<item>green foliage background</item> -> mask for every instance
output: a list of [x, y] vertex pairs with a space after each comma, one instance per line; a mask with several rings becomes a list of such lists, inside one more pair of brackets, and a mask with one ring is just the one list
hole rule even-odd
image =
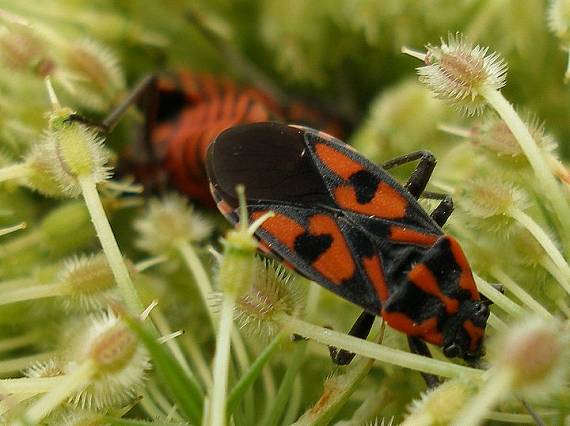
[[[502, 92], [528, 123], [537, 123], [535, 135], [542, 147], [558, 145], [553, 154], [564, 162], [570, 157], [570, 91], [564, 80], [569, 42], [568, 33], [553, 34], [547, 24], [549, 2], [537, 0], [422, 0], [272, 0], [122, 1], [46, 0], [35, 2], [0, 0], [2, 27], [0, 47], [0, 166], [18, 163], [43, 138], [50, 109], [40, 59], [51, 61], [53, 86], [62, 104], [98, 121], [145, 75], [184, 68], [229, 76], [245, 84], [258, 84], [254, 74], [243, 69], [243, 60], [268, 77], [280, 92], [332, 110], [351, 123], [346, 139], [377, 163], [416, 149], [428, 149], [437, 154], [439, 161], [432, 189], [452, 192], [458, 209], [447, 229], [460, 240], [476, 272], [493, 283], [510, 277], [548, 310], [562, 316], [569, 297], [558, 283], [569, 279], [549, 263], [542, 247], [507, 212], [512, 203], [530, 215], [563, 252], [568, 253], [570, 237], [559, 230], [546, 198], [521, 152], [509, 155], [493, 144], [493, 135], [483, 141], [474, 136], [498, 119], [489, 111], [480, 117], [463, 117], [418, 83], [414, 68], [423, 64], [400, 52], [402, 45], [421, 50], [427, 44], [437, 45], [451, 33], [462, 32], [467, 39], [499, 53], [508, 63], [507, 85]], [[82, 201], [47, 198], [9, 181], [0, 190], [0, 224], [4, 227], [26, 221], [27, 229], [1, 238], [0, 295], [16, 282], [51, 283], [65, 260], [79, 254], [99, 252], [99, 245]], [[235, 424], [290, 424], [314, 405], [325, 391], [336, 392], [329, 375], [341, 376], [355, 370], [336, 368], [329, 362], [326, 347], [310, 343], [303, 352], [284, 338], [279, 351], [271, 356], [263, 387], [258, 381], [240, 404]], [[70, 315], [55, 298], [0, 305], [0, 373], [7, 377], [20, 377], [18, 372], [62, 350], [60, 336], [86, 313]], [[215, 335], [207, 324], [207, 311], [180, 252], [164, 250], [169, 260], [136, 278], [145, 305], [156, 297], [171, 331], [184, 328], [195, 346], [183, 346], [183, 352], [192, 370], [197, 357], [188, 354], [189, 347], [197, 349], [209, 367], [214, 351]], [[425, 389], [419, 373], [376, 362], [368, 375], [348, 380], [353, 387], [331, 418], [317, 418], [313, 424], [362, 424], [384, 418], [402, 422], [412, 401]], [[149, 403], [108, 407], [93, 413], [92, 424], [119, 423], [122, 416], [165, 424], [169, 409], [179, 402], [152, 370], [142, 392]], [[123, 254], [134, 261], [146, 260], [148, 253], [140, 249], [140, 231], [133, 232], [133, 223], [145, 215], [142, 198], [118, 196], [114, 190], [102, 189], [103, 201]], [[354, 307], [318, 289], [314, 284], [302, 283], [299, 297], [307, 304], [306, 320], [346, 331], [358, 313]], [[95, 41], [111, 72], [98, 79], [74, 79], [68, 53], [83, 40]], [[12, 37], [14, 15], [46, 35], [26, 63], [13, 62], [25, 40]], [[140, 135], [141, 116], [132, 111], [104, 143], [117, 155]], [[569, 409], [567, 392], [557, 390], [553, 398], [536, 404], [556, 424], [564, 419]], [[285, 390], [286, 414], [269, 420], [268, 413], [275, 409], [267, 392], [278, 389], [288, 371], [299, 366], [300, 370]], [[217, 268], [206, 247], [221, 248], [216, 238], [191, 243], [211, 278]], [[268, 343], [269, 337], [245, 333], [247, 355], [254, 361]], [[45, 420], [46, 424], [79, 424], [70, 405]], [[384, 343], [399, 348], [406, 348], [401, 334], [387, 329]], [[215, 224], [216, 237], [227, 230], [217, 212], [200, 212]], [[501, 411], [527, 415], [514, 399], [499, 407]], [[520, 318], [496, 307], [493, 312], [508, 324]], [[472, 132], [467, 139], [441, 130], [442, 125]], [[169, 423], [190, 421], [183, 410], [168, 418]], [[157, 352], [152, 352], [155, 364], [174, 362]], [[230, 390], [244, 372], [237, 368], [230, 376]], [[23, 345], [10, 346], [7, 342], [22, 336], [30, 336]], [[26, 401], [8, 413], [7, 419], [26, 407]], [[561, 184], [567, 202], [569, 185]], [[204, 28], [218, 41], [204, 37]]]

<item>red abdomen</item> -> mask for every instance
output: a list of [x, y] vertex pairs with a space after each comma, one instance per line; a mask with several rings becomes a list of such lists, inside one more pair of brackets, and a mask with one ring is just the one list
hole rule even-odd
[[264, 93], [252, 87], [239, 87], [231, 80], [219, 78], [206, 74], [195, 74], [188, 71], [182, 71], [175, 74], [163, 76], [159, 81], [159, 101], [156, 127], [152, 133], [152, 145], [170, 184], [181, 192], [205, 205], [214, 206], [210, 193], [204, 165], [204, 159], [209, 145], [220, 131], [239, 124], [268, 121], [280, 121], [284, 119], [281, 107]]

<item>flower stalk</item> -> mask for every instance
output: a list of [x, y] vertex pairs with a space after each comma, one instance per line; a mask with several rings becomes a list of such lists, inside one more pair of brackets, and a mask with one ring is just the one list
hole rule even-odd
[[81, 365], [63, 379], [60, 383], [32, 405], [23, 416], [24, 420], [24, 424], [36, 424], [42, 420], [60, 404], [69, 397], [82, 389], [97, 372], [96, 363], [92, 360], [87, 360]]
[[483, 371], [472, 368], [433, 359], [370, 342], [325, 328], [314, 325], [286, 314], [280, 314], [278, 320], [283, 328], [292, 334], [297, 334], [323, 344], [352, 352], [362, 356], [371, 358], [394, 365], [448, 378], [469, 375], [479, 376]]
[[144, 309], [141, 301], [135, 288], [107, 218], [97, 191], [95, 183], [90, 176], [81, 176], [79, 180], [85, 202], [90, 214], [104, 253], [107, 259], [116, 281], [119, 290], [130, 314], [137, 317]]
[[[534, 171], [539, 185], [550, 202], [561, 226], [561, 235], [570, 236], [570, 215], [568, 215], [569, 206], [567, 200], [555, 178], [548, 163], [543, 154], [532, 137], [527, 127], [516, 112], [511, 103], [509, 103], [499, 91], [490, 87], [484, 86], [480, 89], [480, 93], [497, 112], [506, 124], [516, 139]], [[565, 247], [567, 252], [570, 253], [570, 240], [565, 238]]]

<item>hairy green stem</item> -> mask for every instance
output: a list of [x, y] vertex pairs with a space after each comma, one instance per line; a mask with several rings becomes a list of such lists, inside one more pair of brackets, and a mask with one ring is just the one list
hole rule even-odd
[[293, 334], [298, 334], [325, 345], [332, 346], [383, 362], [407, 368], [448, 378], [466, 375], [481, 375], [482, 371], [475, 369], [414, 354], [367, 341], [308, 323], [297, 318], [284, 314], [280, 314], [278, 321], [283, 328]]
[[26, 163], [20, 163], [16, 164], [0, 168], [0, 182], [2, 182], [14, 179], [19, 179], [27, 176], [29, 172], [28, 167]]
[[20, 378], [0, 379], [0, 393], [5, 394], [35, 394], [44, 393], [59, 385], [64, 380], [65, 376], [58, 376], [54, 377], [29, 378], [27, 377]]
[[233, 295], [225, 292], [220, 315], [219, 329], [216, 341], [216, 350], [214, 358], [213, 373], [213, 380], [212, 397], [210, 403], [210, 407], [209, 424], [213, 426], [224, 426], [226, 423], [226, 393], [228, 378], [228, 371], [230, 355], [230, 342], [233, 320], [233, 310], [235, 302]]
[[181, 241], [175, 245], [186, 263], [190, 271], [199, 290], [202, 301], [209, 315], [210, 320], [215, 324], [209, 304], [208, 299], [212, 293], [212, 285], [209, 276], [195, 250], [187, 241]]
[[570, 216], [568, 213], [570, 207], [566, 198], [555, 178], [543, 154], [534, 140], [527, 127], [518, 115], [512, 106], [498, 90], [489, 87], [485, 87], [480, 90], [480, 95], [484, 97], [489, 104], [494, 108], [503, 120], [517, 141], [528, 160], [538, 180], [538, 184], [547, 198], [550, 202], [561, 226], [561, 233], [565, 238], [564, 242], [567, 254], [570, 252]]
[[33, 300], [44, 298], [60, 296], [69, 294], [70, 288], [67, 284], [57, 283], [51, 284], [43, 284], [13, 289], [4, 292], [0, 287], [0, 306], [22, 301]]
[[492, 266], [491, 271], [492, 275], [508, 290], [514, 295], [523, 303], [528, 307], [538, 314], [546, 318], [552, 318], [552, 314], [522, 288], [498, 266]]
[[537, 241], [544, 249], [546, 253], [562, 274], [564, 280], [561, 284], [565, 291], [570, 295], [570, 267], [556, 246], [540, 226], [528, 215], [519, 209], [511, 208], [509, 211], [510, 216], [522, 225], [526, 229], [530, 232]]
[[25, 229], [26, 228], [26, 224], [25, 222], [21, 222], [21, 223], [15, 225], [0, 229], [0, 236], [6, 235], [16, 231]]
[[80, 176], [79, 181], [85, 202], [89, 212], [105, 255], [115, 279], [120, 292], [130, 314], [136, 317], [142, 312], [144, 308], [132, 281], [104, 210], [94, 181], [91, 176]]
[[53, 388], [28, 408], [24, 415], [24, 419], [26, 424], [30, 423], [35, 424], [40, 422], [44, 418], [60, 404], [69, 397], [87, 385], [89, 381], [97, 372], [97, 368], [95, 364], [92, 360], [88, 360], [71, 373], [67, 375], [57, 386]]

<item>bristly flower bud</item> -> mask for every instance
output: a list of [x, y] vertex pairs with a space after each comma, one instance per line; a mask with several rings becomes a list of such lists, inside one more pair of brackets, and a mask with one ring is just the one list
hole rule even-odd
[[103, 144], [103, 139], [99, 137], [96, 131], [78, 123], [57, 125], [46, 133], [44, 141], [33, 147], [26, 160], [26, 164], [29, 171], [26, 180], [26, 184], [35, 190], [47, 196], [60, 197], [76, 197], [82, 192], [77, 178], [84, 176], [91, 176], [96, 183], [106, 180], [110, 175], [110, 168], [105, 166], [110, 154]]
[[77, 331], [75, 337], [70, 339], [69, 356], [65, 367], [68, 374], [88, 359], [95, 364], [97, 372], [86, 387], [73, 398], [72, 402], [84, 408], [95, 409], [119, 405], [133, 399], [137, 394], [144, 380], [146, 372], [150, 367], [148, 353], [133, 331], [112, 312], [90, 316], [90, 324]]
[[[548, 10], [547, 19], [549, 28], [552, 32], [561, 42], [563, 50], [568, 51], [570, 56], [570, 3], [568, 0], [551, 0]], [[568, 63], [564, 78], [566, 82], [570, 81], [570, 57], [569, 55]]]
[[423, 424], [437, 426], [448, 425], [452, 421], [468, 399], [474, 392], [475, 386], [467, 381], [458, 379], [454, 379], [445, 382], [439, 386], [423, 394], [420, 400], [415, 400], [410, 407], [410, 413], [401, 426]]
[[282, 267], [269, 260], [261, 260], [257, 258], [255, 262], [253, 284], [249, 289], [236, 300], [235, 311], [236, 322], [248, 332], [265, 337], [272, 337], [279, 331], [280, 327], [274, 319], [279, 313], [293, 314], [300, 306], [300, 293], [294, 283], [294, 275]]
[[[510, 163], [516, 166], [529, 164], [519, 144], [508, 127], [505, 122], [495, 115], [491, 115], [478, 123], [476, 123], [471, 132], [471, 140], [474, 145], [483, 147], [494, 153], [500, 157], [508, 157]], [[534, 116], [530, 114], [526, 114], [527, 117], [525, 121], [533, 138], [542, 150], [546, 153], [550, 155], [556, 150], [557, 146], [556, 142], [552, 136], [546, 134], [543, 123]]]
[[108, 49], [91, 40], [83, 40], [73, 43], [65, 53], [63, 60], [64, 65], [73, 78], [63, 85], [80, 104], [88, 108], [99, 111], [106, 111], [117, 94], [125, 88], [125, 80], [120, 68], [117, 57]]
[[64, 285], [69, 289], [69, 296], [63, 299], [65, 308], [69, 311], [75, 311], [90, 312], [101, 309], [111, 304], [120, 302], [120, 297], [117, 293], [114, 276], [108, 264], [106, 257], [102, 254], [91, 256], [86, 256], [76, 257], [66, 261], [63, 268], [58, 275], [58, 281]]
[[209, 236], [212, 230], [212, 225], [208, 220], [194, 210], [181, 196], [174, 194], [169, 194], [161, 200], [157, 199], [152, 199], [144, 216], [136, 221], [134, 226], [140, 235], [136, 243], [138, 247], [153, 254], [161, 255], [175, 249], [177, 242], [200, 242]]
[[566, 0], [551, 0], [548, 10], [547, 19], [549, 29], [559, 38], [565, 43], [570, 43], [570, 3]]
[[497, 341], [498, 345], [493, 355], [495, 367], [510, 370], [512, 374], [512, 387], [529, 398], [540, 399], [558, 390], [565, 384], [568, 374], [568, 362], [567, 358], [569, 345], [566, 327], [555, 319], [533, 318], [522, 323], [517, 324], [509, 329], [507, 335]]
[[515, 221], [508, 215], [510, 208], [517, 208], [522, 209], [526, 206], [527, 198], [524, 191], [510, 184], [495, 178], [481, 178], [466, 183], [460, 192], [461, 202], [457, 204], [465, 214], [471, 226], [475, 228], [480, 228], [487, 229], [493, 232], [502, 231], [497, 235], [508, 236], [511, 234], [505, 231], [512, 230], [511, 226]]
[[4, 19], [5, 26], [0, 29], [0, 61], [8, 68], [12, 70], [21, 72], [30, 71], [42, 76], [48, 75], [51, 71], [53, 67], [53, 62], [47, 59], [45, 42], [34, 28], [22, 22], [18, 22]]
[[443, 39], [440, 46], [427, 45], [427, 55], [414, 55], [424, 60], [426, 66], [418, 68], [419, 80], [424, 83], [435, 93], [436, 97], [448, 101], [459, 110], [469, 116], [481, 113], [484, 108], [485, 101], [481, 94], [482, 89], [492, 89], [497, 90], [505, 86], [507, 66], [501, 57], [496, 53], [488, 54], [488, 49], [478, 45], [474, 46], [463, 38], [461, 34], [449, 34], [447, 43]]

